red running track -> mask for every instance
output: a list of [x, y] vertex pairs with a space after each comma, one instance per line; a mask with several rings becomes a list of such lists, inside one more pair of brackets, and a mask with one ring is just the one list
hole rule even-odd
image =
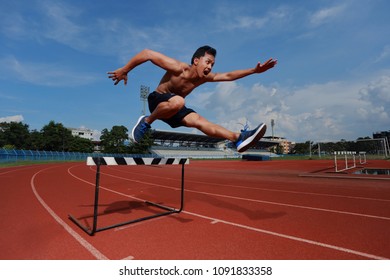
[[[67, 218], [70, 213], [86, 225], [92, 224], [95, 175], [96, 167], [90, 167], [82, 163], [70, 163], [0, 168], [1, 237], [0, 246], [0, 259], [142, 259], [181, 259], [185, 260], [208, 259], [267, 259], [271, 260], [382, 259], [390, 259], [390, 176], [374, 176], [331, 173], [333, 162], [329, 160], [301, 161], [192, 161], [185, 168], [185, 204], [183, 212], [100, 232], [93, 236], [88, 235]], [[155, 207], [148, 207], [141, 201], [148, 200], [178, 207], [180, 191], [181, 166], [102, 166], [98, 227], [125, 221], [158, 211]], [[368, 161], [367, 167], [390, 168], [390, 161]]]

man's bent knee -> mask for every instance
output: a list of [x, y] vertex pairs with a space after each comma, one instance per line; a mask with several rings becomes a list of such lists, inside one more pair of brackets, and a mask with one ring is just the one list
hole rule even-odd
[[177, 112], [184, 107], [185, 103], [185, 99], [180, 96], [176, 96], [171, 98], [168, 100], [168, 105], [172, 111], [176, 111]]

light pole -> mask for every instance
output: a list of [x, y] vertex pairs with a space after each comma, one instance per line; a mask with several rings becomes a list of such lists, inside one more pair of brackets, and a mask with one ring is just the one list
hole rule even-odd
[[150, 88], [144, 85], [141, 85], [140, 90], [140, 98], [142, 102], [143, 100], [143, 108], [142, 115], [145, 115], [146, 113], [146, 103], [150, 90]]

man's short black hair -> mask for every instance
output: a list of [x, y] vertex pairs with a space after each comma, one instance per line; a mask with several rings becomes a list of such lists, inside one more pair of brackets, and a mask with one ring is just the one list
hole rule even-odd
[[193, 64], [195, 58], [199, 58], [205, 55], [206, 53], [214, 56], [215, 58], [216, 56], [216, 51], [215, 49], [211, 47], [206, 45], [201, 47], [196, 50], [191, 60], [191, 64]]

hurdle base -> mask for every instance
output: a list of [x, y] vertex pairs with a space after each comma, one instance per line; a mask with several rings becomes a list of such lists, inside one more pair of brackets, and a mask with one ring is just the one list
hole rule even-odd
[[[187, 161], [188, 160], [181, 159], [179, 163], [182, 167], [181, 168], [181, 184], [180, 205], [179, 209], [174, 208], [160, 204], [148, 201], [143, 201], [148, 205], [150, 205], [167, 211], [159, 213], [119, 223], [103, 227], [97, 228], [98, 217], [99, 197], [100, 175], [100, 167], [102, 163], [102, 158], [96, 158], [97, 166], [96, 174], [95, 191], [94, 205], [93, 222], [92, 227], [87, 227], [81, 223], [78, 219], [71, 215], [68, 215], [69, 219], [73, 222], [85, 232], [92, 237], [96, 233], [102, 231], [130, 224], [147, 220], [176, 213], [180, 213], [184, 207], [184, 167]], [[168, 158], [168, 161], [172, 163]]]
[[179, 209], [173, 208], [163, 205], [148, 201], [145, 201], [146, 204], [160, 208], [166, 210], [165, 212], [157, 213], [156, 214], [143, 217], [111, 225], [103, 227], [97, 228], [92, 227], [87, 227], [84, 225], [76, 218], [72, 215], [68, 215], [69, 219], [73, 222], [81, 229], [89, 235], [92, 236], [96, 233], [99, 232], [110, 229], [127, 225], [147, 220], [160, 217], [165, 216], [172, 214], [179, 213], [182, 211], [182, 207]]

